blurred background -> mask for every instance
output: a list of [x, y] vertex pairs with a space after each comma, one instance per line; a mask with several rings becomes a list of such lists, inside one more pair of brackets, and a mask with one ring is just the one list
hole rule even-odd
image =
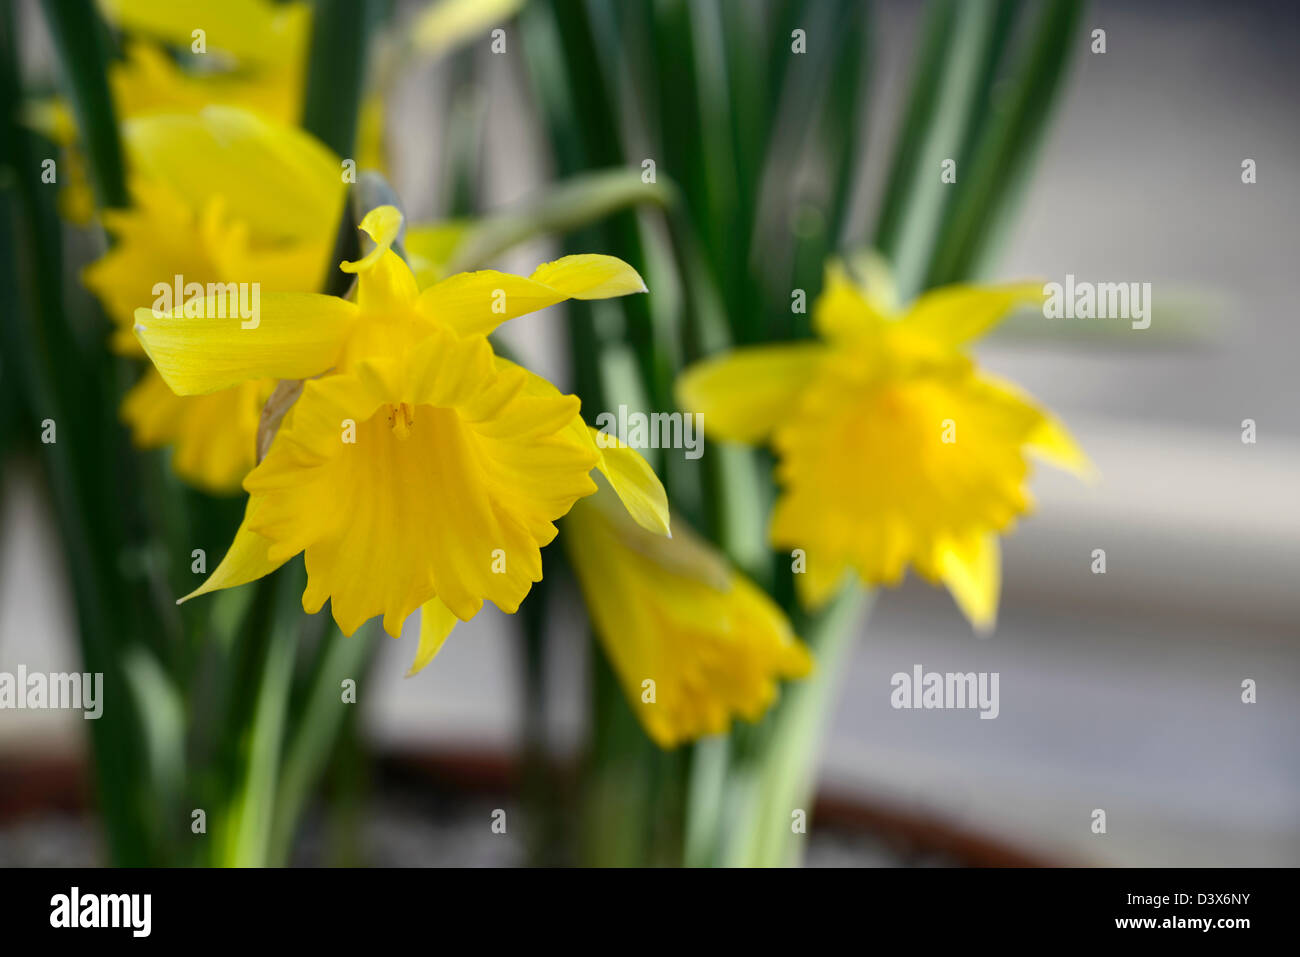
[[[993, 636], [976, 638], [945, 592], [914, 584], [880, 592], [849, 660], [820, 768], [820, 799], [808, 864], [1043, 863], [1098, 865], [1300, 865], [1300, 385], [1300, 335], [1292, 290], [1300, 213], [1300, 131], [1294, 119], [1300, 76], [1300, 16], [1294, 3], [1098, 2], [1082, 14], [1077, 52], [1027, 190], [990, 278], [1151, 282], [1155, 317], [1145, 332], [1121, 322], [1050, 323], [1036, 316], [1015, 318], [978, 349], [981, 362], [1031, 391], [1067, 422], [1102, 474], [1094, 486], [1042, 469], [1033, 485], [1039, 508], [1004, 544], [1003, 607]], [[519, 839], [456, 826], [510, 800], [511, 760], [519, 752], [521, 681], [515, 624], [491, 608], [457, 631], [432, 668], [403, 680], [414, 639], [384, 642], [362, 716], [373, 796], [385, 813], [365, 815], [361, 839], [370, 858], [389, 863], [517, 864], [525, 858]], [[391, 97], [395, 126], [439, 130], [475, 117], [478, 201], [489, 209], [527, 197], [554, 176], [518, 59], [491, 56], [483, 45], [401, 76]], [[78, 806], [86, 724], [76, 712], [7, 711], [0, 713], [0, 864], [102, 862], [95, 829]], [[0, 532], [0, 669], [20, 661], [33, 671], [79, 670], [70, 592], [47, 497], [32, 462], [19, 455], [3, 460]], [[887, 145], [895, 134], [921, 25], [921, 3], [874, 3], [873, 99], [862, 117], [869, 138], [855, 201], [868, 211], [880, 201]], [[577, 592], [565, 581], [550, 604], [554, 637], [547, 721], [559, 759], [575, 759], [585, 737], [588, 642]], [[895, 711], [889, 706], [890, 676], [920, 663], [926, 670], [1000, 672], [1001, 715], [993, 722], [964, 711]], [[453, 200], [445, 186], [455, 155], [413, 135], [392, 142], [392, 179], [415, 220], [446, 214]], [[561, 387], [567, 382], [562, 307], [507, 328], [504, 338]], [[48, 72], [51, 49], [38, 17], [27, 17], [22, 49], [25, 72]], [[561, 250], [543, 241], [513, 250], [502, 268], [526, 273]], [[1107, 52], [1086, 51], [1092, 29], [1106, 29]], [[1241, 183], [1242, 159], [1257, 161], [1258, 183]], [[1242, 704], [1242, 680], [1258, 682], [1258, 703]], [[1242, 444], [1242, 420], [1256, 420], [1258, 443]], [[1106, 810], [1107, 834], [1091, 833], [1092, 811]], [[1106, 550], [1107, 574], [1091, 573], [1095, 548]]]

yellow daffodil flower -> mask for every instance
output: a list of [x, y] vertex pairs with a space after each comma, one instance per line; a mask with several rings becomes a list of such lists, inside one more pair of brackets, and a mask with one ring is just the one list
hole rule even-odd
[[[214, 104], [250, 109], [281, 123], [297, 125], [303, 112], [311, 29], [311, 3], [266, 0], [98, 0], [105, 19], [123, 29], [132, 38], [124, 44], [125, 58], [110, 68], [109, 80], [118, 117], [129, 118], [161, 113], [194, 112]], [[407, 37], [414, 48], [427, 55], [441, 55], [480, 35], [492, 24], [510, 18], [522, 4], [519, 0], [441, 0], [420, 13]], [[385, 169], [382, 88], [364, 98], [358, 125], [356, 160], [360, 168]], [[387, 77], [396, 51], [384, 48], [379, 59], [380, 72]], [[186, 53], [180, 60], [168, 54], [166, 47]]]
[[812, 665], [811, 656], [794, 635], [786, 616], [764, 592], [730, 566], [719, 553], [676, 522], [672, 539], [654, 535], [627, 518], [608, 486], [596, 495], [577, 503], [566, 518], [562, 536], [600, 640], [632, 708], [648, 735], [661, 747], [670, 748], [705, 735], [725, 733], [734, 715], [756, 722], [778, 696], [778, 680], [806, 676]]
[[820, 341], [744, 348], [689, 368], [677, 383], [682, 408], [703, 412], [705, 432], [720, 440], [755, 444], [769, 440], [779, 459], [776, 475], [782, 490], [771, 520], [770, 539], [776, 547], [805, 550], [806, 571], [795, 576], [802, 601], [813, 608], [828, 600], [851, 567], [865, 584], [898, 584], [909, 564], [930, 583], [944, 583], [975, 628], [990, 629], [996, 620], [1001, 566], [998, 537], [1029, 509], [1027, 453], [1035, 453], [1057, 465], [1084, 473], [1088, 462], [1061, 425], [1016, 388], [979, 371], [966, 353], [967, 347], [1018, 304], [1042, 300], [1038, 285], [952, 286], [928, 292], [903, 311], [883, 292], [881, 283], [861, 284], [840, 263], [831, 263], [812, 319]]
[[[104, 224], [116, 244], [82, 273], [85, 284], [100, 298], [116, 327], [110, 344], [121, 354], [144, 356], [132, 330], [136, 307], [157, 300], [156, 284], [172, 289], [177, 276], [182, 277], [182, 291], [192, 283], [258, 283], [261, 293], [318, 289], [325, 273], [345, 196], [338, 158], [306, 134], [239, 110], [211, 106], [195, 116], [177, 115], [144, 117], [123, 124], [123, 139], [132, 170], [132, 208], [105, 211]], [[122, 414], [139, 446], [174, 445], [173, 468], [185, 481], [213, 492], [233, 492], [254, 464], [255, 440], [261, 410], [274, 385], [273, 379], [250, 380], [207, 395], [178, 397], [151, 368], [124, 400]]]
[[[310, 30], [311, 4], [303, 1], [280, 3], [269, 0], [225, 0], [219, 4], [200, 0], [98, 0], [105, 19], [124, 31], [130, 38], [124, 45], [125, 59], [111, 68], [109, 78], [118, 117], [129, 118], [157, 113], [194, 112], [214, 103], [251, 109], [284, 123], [297, 124], [301, 113]], [[182, 63], [167, 53], [163, 45], [186, 53]], [[183, 63], [202, 64], [203, 69], [189, 70]]]
[[600, 449], [579, 414], [579, 400], [494, 353], [486, 338], [500, 323], [571, 298], [600, 299], [646, 290], [636, 270], [611, 256], [573, 255], [541, 266], [528, 278], [488, 270], [451, 276], [419, 293], [411, 270], [391, 248], [402, 220], [394, 207], [380, 207], [367, 214], [361, 227], [376, 243], [370, 254], [341, 268], [357, 274], [356, 301], [309, 293], [265, 293], [256, 328], [245, 328], [214, 297], [164, 316], [139, 308], [134, 331], [165, 382], [180, 395], [208, 394], [256, 379], [306, 380], [259, 465], [243, 480], [250, 497], [243, 522], [227, 555], [206, 582], [187, 598], [255, 580], [303, 551], [308, 578], [302, 607], [312, 614], [330, 600], [333, 617], [346, 635], [375, 615], [395, 637], [408, 614], [423, 607], [420, 647], [413, 670], [428, 664], [457, 620], [472, 619], [486, 599], [512, 614], [541, 573], [540, 549], [556, 535], [555, 521], [596, 488], [588, 473], [595, 467], [605, 474], [638, 522], [660, 534], [668, 533], [667, 498], [649, 466], [630, 448]]

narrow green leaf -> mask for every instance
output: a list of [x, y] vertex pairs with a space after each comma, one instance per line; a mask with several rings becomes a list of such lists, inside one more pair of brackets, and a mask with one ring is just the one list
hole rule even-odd
[[117, 123], [107, 81], [108, 47], [105, 33], [92, 0], [43, 0], [42, 4], [61, 66], [66, 76], [69, 96], [81, 136], [82, 146], [89, 159], [90, 175], [100, 207], [125, 207], [128, 202], [125, 186], [124, 167]]
[[959, 193], [942, 226], [942, 236], [926, 275], [926, 286], [946, 284], [972, 276], [989, 256], [996, 238], [1009, 219], [1019, 187], [1025, 183], [1071, 60], [1071, 52], [1084, 41], [1075, 31], [1084, 7], [1082, 0], [1052, 0], [1042, 8], [1036, 29], [1020, 68], [1003, 103], [999, 104], [979, 139], [972, 159], [959, 179]]
[[374, 13], [372, 0], [316, 0], [314, 6], [302, 125], [342, 158], [353, 157], [358, 118], [365, 76], [367, 40]]

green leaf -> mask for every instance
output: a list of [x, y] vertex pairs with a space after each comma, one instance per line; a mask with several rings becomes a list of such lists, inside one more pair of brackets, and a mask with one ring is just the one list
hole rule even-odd
[[375, 12], [372, 0], [315, 0], [302, 121], [302, 126], [343, 158], [353, 157], [358, 118], [365, 76], [367, 39]]
[[1083, 42], [1075, 32], [1083, 10], [1082, 0], [1053, 0], [1042, 8], [1038, 24], [1018, 72], [980, 135], [973, 157], [959, 179], [958, 195], [942, 225], [941, 238], [926, 276], [926, 286], [943, 285], [973, 276], [990, 254], [995, 240], [1008, 221], [1019, 188], [1025, 183], [1071, 59], [1071, 51]]
[[417, 277], [421, 268], [427, 273], [428, 281], [469, 269], [481, 267], [516, 245], [543, 235], [560, 235], [592, 225], [614, 213], [644, 204], [665, 208], [671, 200], [671, 188], [663, 184], [645, 184], [636, 170], [614, 169], [578, 175], [546, 189], [536, 197], [516, 208], [471, 221], [413, 226], [408, 236], [408, 250], [419, 257]]
[[61, 66], [67, 79], [69, 96], [80, 133], [83, 147], [90, 161], [90, 174], [100, 207], [125, 207], [128, 201], [125, 185], [123, 160], [116, 118], [107, 80], [108, 45], [103, 27], [91, 0], [45, 0], [42, 4]]

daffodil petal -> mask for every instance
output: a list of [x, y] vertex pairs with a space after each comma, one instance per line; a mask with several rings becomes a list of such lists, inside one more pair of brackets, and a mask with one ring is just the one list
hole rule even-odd
[[273, 542], [263, 536], [249, 529], [246, 520], [240, 526], [228, 551], [212, 574], [195, 590], [178, 600], [177, 605], [213, 591], [239, 586], [263, 577], [279, 568], [286, 559], [274, 560], [267, 557]]
[[647, 292], [647, 288], [641, 276], [629, 265], [616, 257], [596, 254], [568, 255], [552, 262], [540, 265], [530, 277], [534, 281], [546, 285], [568, 297], [583, 300], [594, 300]]
[[983, 385], [1000, 393], [1012, 401], [1031, 410], [1037, 420], [1030, 428], [1024, 440], [1025, 449], [1038, 458], [1054, 466], [1070, 472], [1084, 481], [1096, 481], [1099, 472], [1063, 423], [1049, 411], [1041, 407], [1029, 393], [1014, 382], [986, 373], [980, 373], [979, 380]]
[[805, 609], [814, 610], [822, 607], [837, 593], [845, 580], [849, 564], [846, 558], [816, 551], [809, 552], [805, 549], [803, 570], [794, 576], [796, 589], [801, 604]]
[[421, 621], [419, 642], [416, 655], [407, 673], [407, 677], [413, 676], [429, 664], [440, 650], [449, 635], [459, 620], [440, 599], [434, 598], [421, 605]]
[[465, 42], [491, 25], [508, 19], [523, 6], [523, 0], [439, 0], [427, 8], [415, 22], [411, 34], [416, 47], [427, 55], [438, 56]]
[[892, 285], [877, 295], [870, 294], [850, 276], [842, 262], [832, 259], [825, 270], [823, 288], [813, 307], [813, 327], [820, 337], [827, 340], [851, 340], [870, 333], [883, 322], [891, 320], [886, 304], [893, 296]]
[[339, 268], [343, 271], [349, 273], [363, 272], [377, 264], [386, 252], [390, 250], [401, 230], [403, 219], [401, 212], [391, 204], [374, 208], [366, 214], [358, 228], [366, 233], [375, 242], [375, 248], [360, 260], [341, 262]]
[[998, 286], [984, 286], [960, 284], [943, 287], [924, 294], [913, 305], [903, 320], [908, 330], [936, 342], [953, 347], [960, 346], [981, 336], [1021, 305], [1043, 301], [1042, 283], [1018, 283]]
[[241, 59], [269, 65], [286, 54], [286, 45], [301, 44], [305, 39], [309, 21], [311, 4], [303, 2], [278, 3], [273, 0], [226, 0], [215, 4], [202, 0], [98, 0], [107, 19], [126, 31], [147, 34], [178, 47], [189, 48], [193, 41], [193, 31], [197, 26], [203, 28], [206, 46]]
[[274, 385], [271, 380], [252, 380], [232, 388], [201, 396], [177, 396], [151, 367], [124, 397], [120, 410], [121, 419], [131, 427], [133, 443], [142, 448], [173, 446], [171, 461], [173, 470], [185, 481], [212, 494], [231, 494], [239, 490], [241, 480], [255, 464], [256, 438], [262, 408]]
[[298, 293], [269, 293], [261, 295], [256, 317], [242, 320], [238, 308], [230, 308], [236, 297], [212, 296], [186, 304], [203, 315], [186, 317], [185, 308], [175, 309], [169, 314], [157, 315], [148, 307], [135, 310], [135, 335], [168, 385], [179, 395], [205, 394], [255, 378], [306, 378], [320, 373], [333, 366], [349, 327], [357, 315], [357, 306], [336, 297]]
[[195, 209], [203, 209], [213, 198], [221, 197], [233, 219], [247, 224], [254, 234], [267, 239], [317, 240], [327, 255], [346, 194], [337, 157], [310, 135], [290, 126], [273, 123], [249, 111], [225, 106], [208, 106], [195, 116], [172, 112], [132, 118], [123, 123], [123, 140], [134, 174], [151, 181], [165, 183]]
[[606, 478], [631, 517], [643, 528], [660, 535], [671, 537], [669, 508], [666, 492], [652, 468], [636, 450], [622, 443], [616, 436], [589, 428], [589, 433], [601, 457], [596, 467]]
[[430, 319], [443, 323], [462, 335], [487, 335], [506, 320], [543, 309], [570, 298], [585, 299], [607, 298], [645, 291], [644, 282], [634, 269], [615, 257], [592, 255], [575, 255], [542, 265], [528, 278], [490, 270], [460, 273], [435, 284], [420, 294], [416, 309]]
[[340, 262], [341, 271], [359, 274], [356, 302], [362, 314], [396, 315], [410, 310], [418, 295], [418, 286], [410, 268], [402, 258], [391, 248], [401, 234], [403, 219], [401, 212], [395, 206], [385, 205], [371, 210], [362, 220], [359, 229], [367, 233], [376, 245], [362, 260]]
[[964, 540], [947, 543], [940, 548], [935, 563], [941, 578], [961, 610], [977, 631], [986, 632], [991, 631], [996, 622], [1001, 584], [1001, 564], [999, 539], [994, 533], [974, 533]]
[[[565, 520], [563, 538], [600, 641], [633, 710], [646, 732], [661, 747], [668, 748], [704, 735], [726, 732], [734, 716], [754, 722], [777, 699], [780, 680], [806, 675], [812, 663], [806, 649], [794, 635], [786, 615], [760, 590], [728, 565], [718, 551], [683, 525], [671, 540], [641, 528], [627, 516], [610, 488], [603, 487], [595, 496], [578, 502]], [[652, 686], [655, 694], [649, 699], [644, 693]]]
[[1048, 413], [1044, 413], [1042, 420], [1026, 441], [1028, 451], [1050, 464], [1067, 471], [1086, 481], [1096, 481], [1099, 472], [1062, 422]]
[[[628, 513], [639, 526], [654, 534], [671, 538], [671, 521], [666, 492], [650, 465], [635, 449], [622, 443], [619, 437], [588, 427], [576, 410], [568, 424], [568, 430], [574, 439], [585, 444], [598, 456], [595, 467], [606, 479]], [[554, 386], [541, 377], [497, 356], [497, 367], [517, 370], [525, 375], [523, 389], [528, 394], [543, 397], [554, 395]]]
[[819, 343], [798, 343], [745, 348], [698, 363], [687, 369], [677, 381], [676, 391], [678, 404], [685, 411], [703, 413], [704, 431], [714, 439], [751, 444], [761, 442], [789, 415], [796, 410], [800, 394], [814, 378], [827, 350]]

